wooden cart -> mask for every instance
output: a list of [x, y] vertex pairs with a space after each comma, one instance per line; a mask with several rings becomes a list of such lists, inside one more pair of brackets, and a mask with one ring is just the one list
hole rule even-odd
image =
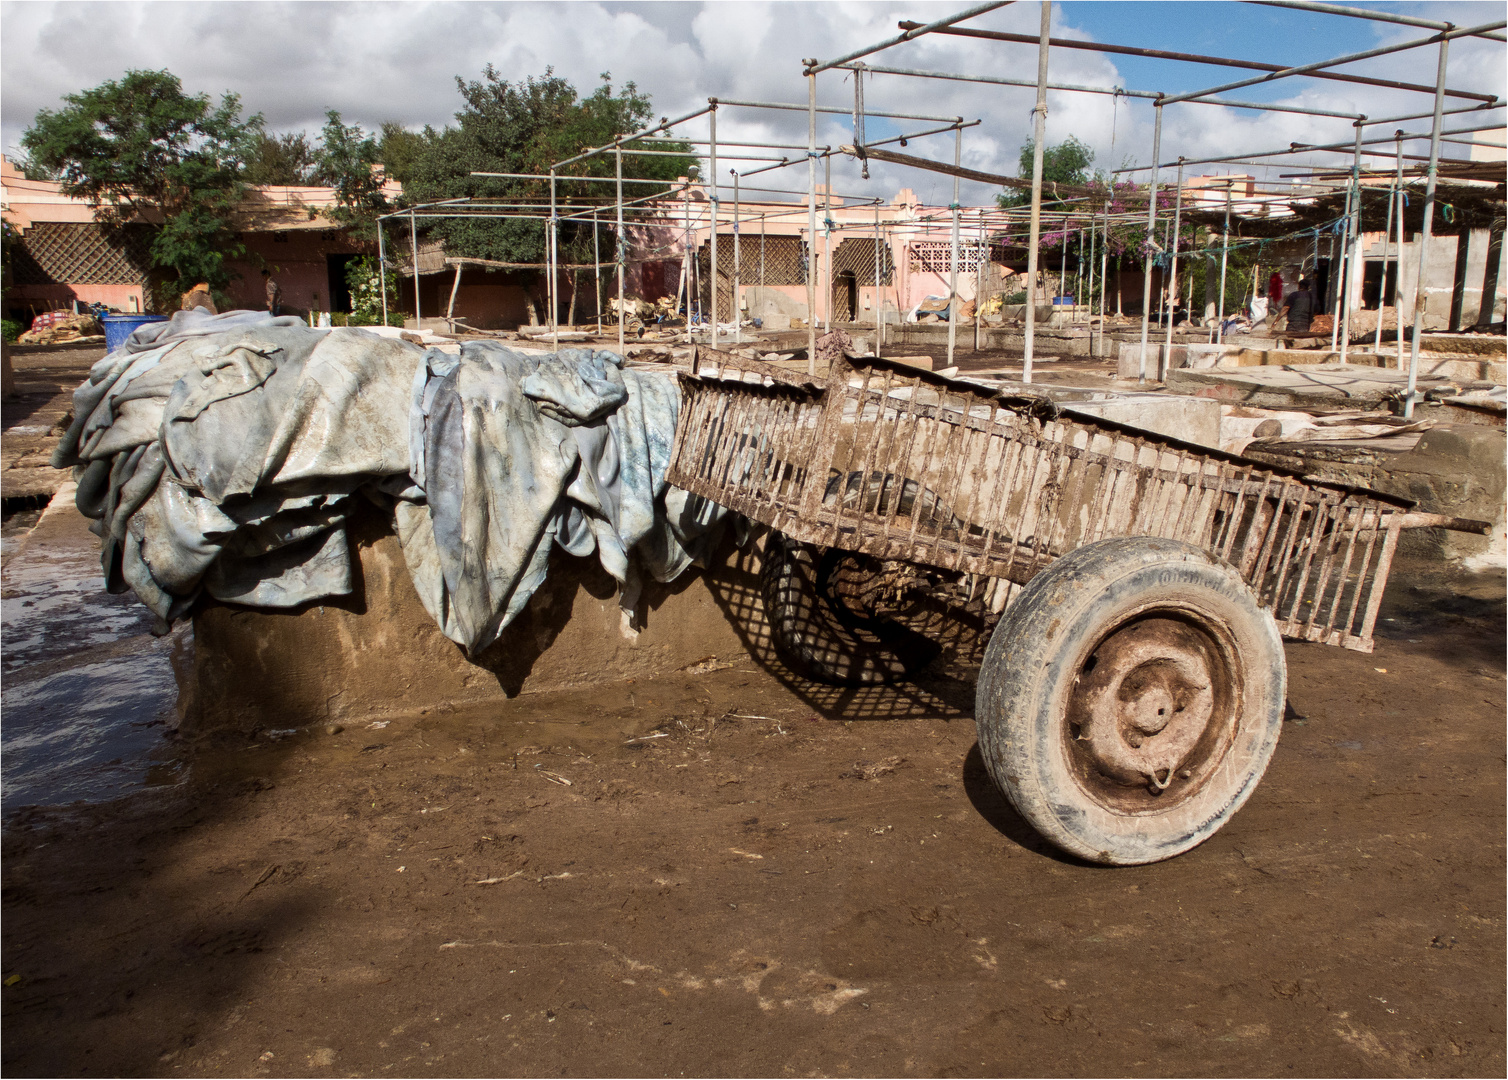
[[1331, 483], [1059, 407], [1044, 397], [1002, 391], [877, 359], [838, 359], [825, 379], [703, 348], [681, 380], [684, 398], [668, 480], [768, 527], [763, 583], [767, 612], [780, 651], [805, 675], [833, 682], [881, 681], [902, 676], [929, 656], [896, 622], [910, 595], [942, 597], [994, 624], [978, 680], [976, 717], [985, 764], [1014, 807], [1046, 838], [1077, 856], [1112, 864], [1142, 864], [1182, 853], [1214, 833], [1250, 797], [1276, 746], [1286, 699], [1282, 636], [1367, 652], [1400, 530], [1411, 526], [1486, 530], [1486, 524], [1412, 512], [1407, 500]]

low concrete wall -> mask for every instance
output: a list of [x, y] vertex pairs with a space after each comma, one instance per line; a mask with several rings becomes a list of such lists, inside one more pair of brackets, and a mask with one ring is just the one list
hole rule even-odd
[[617, 585], [595, 561], [552, 552], [549, 578], [499, 641], [473, 661], [442, 635], [415, 592], [397, 539], [375, 513], [361, 516], [350, 528], [358, 566], [355, 595], [287, 613], [213, 604], [194, 615], [197, 702], [185, 731], [241, 731], [358, 721], [429, 708], [499, 703], [520, 694], [669, 673], [710, 657], [742, 659], [765, 632], [752, 553], [737, 551], [726, 541], [709, 572], [690, 570], [668, 585], [646, 582], [640, 605], [643, 623], [637, 634], [625, 631]]
[[1221, 407], [1216, 400], [1159, 393], [1124, 393], [1083, 401], [1063, 401], [1065, 408], [1140, 428], [1144, 430], [1217, 449], [1220, 445], [1221, 425]]
[[[1038, 327], [1034, 333], [1034, 352], [1044, 356], [1067, 357], [1088, 357], [1090, 353], [1090, 335], [1087, 329]], [[947, 323], [933, 324], [905, 324], [886, 329], [886, 344], [938, 347], [946, 347], [948, 330]], [[989, 327], [981, 327], [980, 340], [983, 349], [1020, 351], [1024, 348], [1024, 328], [1017, 326]], [[956, 342], [958, 348], [973, 349], [973, 322], [958, 323]]]

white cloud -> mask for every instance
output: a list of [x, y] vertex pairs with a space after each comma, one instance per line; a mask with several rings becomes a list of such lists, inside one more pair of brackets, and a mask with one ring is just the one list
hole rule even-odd
[[[460, 104], [454, 78], [475, 79], [489, 61], [509, 78], [541, 73], [548, 65], [588, 93], [604, 71], [651, 94], [658, 115], [678, 115], [701, 106], [708, 96], [803, 102], [806, 90], [799, 61], [806, 56], [832, 57], [895, 35], [898, 19], [936, 19], [962, 5], [932, 3], [621, 3], [150, 3], [128, 0], [119, 4], [11, 2], [0, 8], [5, 30], [0, 45], [3, 143], [12, 149], [38, 109], [58, 106], [62, 95], [120, 76], [127, 68], [168, 68], [193, 92], [234, 91], [275, 130], [317, 129], [327, 107], [371, 128], [389, 119], [412, 125], [447, 123]], [[964, 133], [963, 159], [972, 168], [1014, 175], [1020, 146], [1030, 133], [1033, 90], [877, 75], [865, 93], [871, 109], [981, 118], [985, 123]], [[1347, 121], [1182, 105], [1167, 110], [1162, 157], [1204, 157], [1349, 136]], [[1144, 102], [1054, 91], [1049, 98], [1048, 142], [1074, 134], [1094, 148], [1101, 167], [1149, 160], [1152, 108]], [[933, 70], [1035, 76], [1035, 53], [1031, 46], [932, 35], [869, 59], [876, 63]], [[1430, 106], [1427, 96], [1330, 82], [1292, 81], [1292, 102], [1326, 108], [1396, 113]], [[865, 183], [855, 162], [834, 161], [835, 186], [888, 196], [903, 185], [934, 202], [951, 197], [951, 180], [875, 163]], [[719, 112], [719, 137], [804, 144], [805, 115], [727, 108]], [[1489, 93], [1503, 92], [1504, 46], [1479, 40], [1452, 44], [1450, 84]], [[1110, 86], [1124, 83], [1113, 56], [1056, 49], [1050, 77], [1057, 82]], [[1424, 34], [1413, 28], [1335, 21], [1334, 55]], [[1436, 50], [1426, 48], [1354, 66], [1355, 70], [1432, 84]], [[1457, 3], [1416, 7], [1432, 16], [1472, 25], [1501, 15], [1501, 3]], [[973, 24], [1035, 34], [1038, 7], [1023, 2], [989, 14]], [[848, 107], [853, 89], [840, 72], [819, 77], [821, 103]], [[1077, 24], [1055, 17], [1055, 34], [1093, 38], [1093, 7], [1069, 9]], [[819, 125], [819, 143], [841, 144], [853, 139], [846, 116], [826, 116]], [[766, 187], [804, 187], [804, 166], [760, 176]], [[951, 158], [951, 136], [911, 145], [912, 153]], [[989, 200], [992, 188], [965, 183], [965, 203]], [[1236, 36], [1223, 51], [1237, 55], [1254, 51]]]

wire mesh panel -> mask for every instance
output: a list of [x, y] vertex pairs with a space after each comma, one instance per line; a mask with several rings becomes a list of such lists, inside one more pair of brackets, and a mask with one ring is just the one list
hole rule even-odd
[[1294, 473], [1057, 407], [1044, 398], [1005, 394], [881, 360], [836, 361], [826, 381], [704, 348], [682, 386], [685, 397], [669, 481], [807, 543], [1024, 584], [1056, 558], [1082, 545], [1110, 537], [1166, 537], [1198, 546], [1236, 565], [1286, 635], [1370, 652], [1374, 624], [1407, 501], [1303, 478]]

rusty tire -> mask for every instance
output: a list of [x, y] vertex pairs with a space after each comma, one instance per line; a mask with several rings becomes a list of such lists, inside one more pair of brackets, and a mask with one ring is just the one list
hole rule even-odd
[[1131, 866], [1170, 858], [1197, 846], [1224, 825], [1252, 794], [1277, 745], [1285, 700], [1287, 668], [1277, 627], [1234, 568], [1191, 545], [1162, 538], [1104, 540], [1073, 551], [1033, 578], [991, 636], [977, 689], [976, 712], [982, 755], [994, 780], [1020, 814], [1044, 837], [1067, 852], [1100, 863]]
[[777, 652], [794, 671], [814, 680], [835, 685], [885, 684], [902, 680], [937, 656], [937, 646], [890, 619], [866, 617], [841, 601], [831, 590], [832, 553], [772, 531], [765, 540], [761, 580], [765, 609]]

